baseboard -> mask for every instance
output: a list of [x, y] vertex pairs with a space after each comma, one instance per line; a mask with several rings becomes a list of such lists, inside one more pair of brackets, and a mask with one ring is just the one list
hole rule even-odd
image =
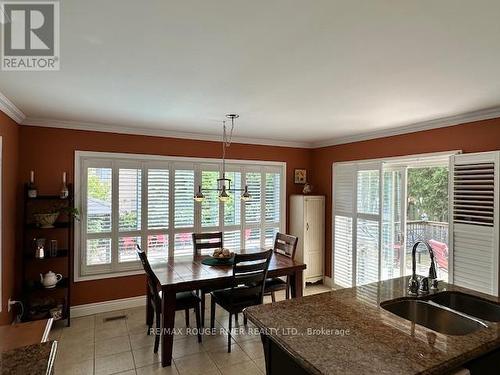
[[139, 296], [135, 297], [106, 301], [94, 303], [79, 305], [71, 307], [71, 317], [73, 318], [108, 312], [118, 310], [126, 309], [136, 307], [145, 306], [145, 296]]
[[325, 276], [323, 278], [323, 284], [328, 287], [333, 288], [333, 279], [331, 277]]

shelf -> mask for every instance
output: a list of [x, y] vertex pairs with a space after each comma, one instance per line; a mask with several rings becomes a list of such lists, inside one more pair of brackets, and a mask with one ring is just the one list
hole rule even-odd
[[66, 249], [60, 249], [55, 257], [47, 256], [43, 258], [35, 258], [33, 254], [31, 253], [35, 253], [33, 249], [30, 254], [26, 252], [23, 257], [28, 260], [35, 261], [44, 261], [54, 259], [58, 259], [67, 258], [70, 252]]
[[58, 290], [63, 290], [68, 289], [69, 285], [68, 279], [67, 277], [63, 277], [63, 279], [57, 283], [55, 287], [53, 288], [44, 288], [40, 281], [35, 281], [33, 285], [27, 285], [26, 284], [25, 289], [27, 293], [36, 293], [34, 292], [43, 293], [41, 292], [51, 293]]
[[37, 225], [38, 224], [33, 223], [29, 224], [25, 224], [25, 228], [28, 229], [50, 230], [57, 229], [65, 229], [70, 228], [70, 223], [68, 222], [55, 222], [53, 228], [42, 228]]
[[68, 201], [70, 197], [66, 198], [61, 198], [57, 195], [39, 195], [35, 198], [31, 198], [27, 197], [28, 202], [29, 201], [44, 200], [55, 200], [64, 201]]

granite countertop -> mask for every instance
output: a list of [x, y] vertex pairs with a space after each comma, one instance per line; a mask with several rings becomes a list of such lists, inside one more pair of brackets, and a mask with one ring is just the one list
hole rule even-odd
[[[474, 358], [500, 347], [500, 323], [487, 322], [488, 327], [463, 336], [445, 335], [415, 324], [389, 312], [380, 307], [380, 303], [389, 300], [407, 297], [407, 276], [396, 279], [289, 300], [271, 304], [250, 307], [245, 312], [249, 320], [261, 329], [266, 329], [270, 339], [292, 354], [303, 367], [314, 374], [442, 374], [457, 368]], [[438, 293], [446, 290], [466, 292], [500, 304], [500, 299], [442, 282], [441, 281]]]
[[21, 347], [7, 351], [1, 353], [0, 362], [0, 374], [5, 375], [19, 375], [23, 374], [38, 375], [45, 375], [53, 373], [53, 367], [57, 346], [57, 341], [49, 341], [47, 342]]

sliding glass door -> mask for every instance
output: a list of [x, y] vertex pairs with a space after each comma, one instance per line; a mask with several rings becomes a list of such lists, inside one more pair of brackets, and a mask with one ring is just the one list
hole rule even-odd
[[[333, 283], [344, 288], [403, 276], [411, 274], [411, 248], [415, 242], [421, 240], [428, 241], [434, 251], [439, 269], [438, 274], [439, 278], [448, 280], [448, 165], [449, 155], [442, 157], [425, 157], [407, 160], [342, 163], [333, 164]], [[429, 257], [424, 248], [418, 248], [416, 260], [418, 273], [423, 275], [427, 273], [430, 265]]]

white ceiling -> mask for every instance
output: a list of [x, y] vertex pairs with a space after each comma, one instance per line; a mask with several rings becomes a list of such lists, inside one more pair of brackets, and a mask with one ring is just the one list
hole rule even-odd
[[327, 140], [397, 128], [401, 126], [493, 107], [500, 106], [500, 0], [343, 0], [181, 0], [149, 0], [145, 2], [134, 0], [63, 0], [61, 4], [61, 70], [57, 72], [0, 72], [0, 90], [34, 123], [42, 119], [58, 120], [62, 123], [94, 123], [94, 128], [116, 125], [137, 132], [173, 131], [216, 135], [220, 134], [220, 122], [229, 111], [241, 114], [235, 136], [305, 143], [321, 143]]

